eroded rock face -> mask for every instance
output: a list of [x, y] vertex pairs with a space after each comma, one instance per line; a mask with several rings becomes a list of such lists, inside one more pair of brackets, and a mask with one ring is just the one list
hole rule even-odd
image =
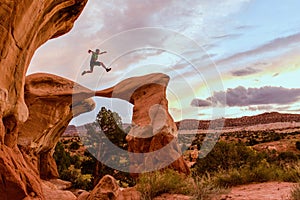
[[[40, 1], [22, 0], [18, 1], [5, 0], [1, 1], [0, 14], [1, 23], [0, 30], [0, 64], [1, 68], [0, 85], [0, 105], [1, 109], [0, 116], [5, 117], [15, 118], [16, 123], [26, 121], [28, 114], [28, 110], [24, 100], [24, 92], [25, 74], [31, 59], [36, 49], [48, 40], [59, 36], [69, 31], [73, 26], [74, 21], [76, 20], [86, 4], [87, 0], [44, 0]], [[8, 140], [7, 145], [12, 146], [16, 144], [16, 140]], [[2, 137], [5, 135], [2, 132]]]
[[26, 150], [25, 154], [32, 153], [31, 159], [36, 155], [36, 168], [40, 173], [41, 178], [45, 179], [58, 177], [57, 168], [54, 160], [52, 156], [56, 145], [72, 118], [82, 113], [89, 112], [95, 108], [95, 102], [89, 97], [93, 96], [94, 92], [70, 80], [50, 74], [39, 73], [41, 74], [34, 74], [26, 77], [25, 92], [25, 101], [29, 111], [29, 118], [25, 123], [19, 126], [18, 140], [18, 144], [21, 148], [23, 153]]
[[57, 181], [54, 182], [53, 180], [49, 181], [46, 181], [42, 180], [42, 188], [43, 194], [46, 200], [60, 200], [58, 199], [65, 200], [77, 200], [77, 197], [70, 191], [64, 190], [60, 188], [59, 187], [59, 182]]
[[94, 109], [95, 105], [94, 101], [90, 99], [94, 94], [94, 92], [69, 80], [54, 75], [46, 74], [36, 74], [26, 77], [25, 94], [25, 101], [28, 107], [29, 113], [29, 117], [27, 121], [17, 127], [18, 133], [17, 141], [19, 146], [12, 149], [4, 145], [1, 146], [0, 167], [0, 172], [4, 174], [1, 179], [2, 183], [0, 189], [7, 194], [17, 196], [19, 200], [27, 196], [43, 198], [46, 190], [48, 195], [51, 193], [49, 188], [41, 192], [41, 187], [40, 178], [46, 179], [58, 177], [56, 164], [52, 156], [55, 146], [72, 118], [82, 113], [90, 111]]
[[[49, 74], [34, 74], [26, 77], [25, 94], [25, 101], [29, 110], [29, 119], [23, 124], [18, 126], [18, 148], [15, 149], [22, 151], [18, 153], [17, 166], [27, 168], [32, 175], [27, 177], [25, 172], [21, 170], [19, 176], [25, 176], [28, 181], [38, 188], [33, 187], [30, 190], [22, 188], [18, 193], [22, 198], [29, 195], [39, 197], [43, 197], [43, 193], [38, 187], [40, 184], [39, 176], [44, 179], [57, 177], [58, 175], [55, 163], [52, 156], [54, 147], [72, 118], [84, 112], [90, 111], [94, 109], [94, 102], [90, 98], [94, 96], [101, 96], [124, 99], [134, 104], [133, 117], [134, 126], [127, 137], [129, 144], [129, 152], [138, 153], [138, 157], [130, 157], [131, 161], [131, 170], [133, 173], [154, 170], [160, 168], [170, 167], [180, 172], [188, 174], [189, 169], [182, 158], [180, 150], [177, 143], [177, 131], [176, 126], [172, 118], [168, 112], [168, 103], [166, 97], [166, 88], [170, 77], [163, 74], [152, 74], [140, 77], [134, 77], [123, 81], [111, 88], [104, 90], [95, 92], [64, 78]], [[1, 162], [4, 171], [11, 168], [4, 163], [14, 162], [7, 157]], [[14, 183], [22, 184], [23, 179], [17, 179], [9, 183], [13, 185]], [[164, 149], [160, 154], [146, 154]], [[109, 195], [119, 196], [118, 192], [109, 192]], [[108, 184], [106, 180], [101, 188], [110, 184], [114, 185], [112, 182]], [[31, 192], [23, 192], [27, 190]]]
[[38, 175], [37, 171], [33, 170], [33, 166], [25, 160], [21, 152], [17, 149], [13, 149], [6, 146], [2, 144], [0, 148], [0, 174], [1, 172], [0, 181], [0, 199], [8, 200], [11, 199], [22, 199], [26, 197], [31, 198], [43, 199], [43, 195], [41, 187], [41, 181]]
[[[26, 121], [29, 115], [28, 109], [25, 103], [24, 94], [25, 74], [31, 59], [36, 49], [48, 40], [59, 36], [69, 31], [86, 4], [88, 0], [42, 0], [38, 1], [26, 0], [15, 1], [7, 0], [2, 0], [0, 4], [0, 65], [1, 69], [0, 84], [0, 183], [1, 199], [21, 199], [25, 197], [32, 198], [43, 199], [39, 177], [31, 162], [26, 162], [23, 155], [17, 146], [19, 127], [22, 123]], [[27, 158], [31, 159], [30, 154]]]
[[[79, 114], [93, 109], [94, 104], [90, 97], [96, 94], [70, 81], [53, 75], [40, 74], [29, 76], [25, 85], [25, 75], [31, 59], [36, 49], [48, 40], [59, 36], [69, 31], [85, 6], [88, 0], [22, 0], [16, 1], [2, 0], [0, 4], [0, 65], [1, 69], [0, 84], [0, 189], [1, 199], [20, 199], [27, 198], [44, 199], [40, 176], [44, 178], [57, 177], [56, 165], [52, 158], [53, 149], [62, 133], [72, 118]], [[134, 112], [133, 121], [138, 129], [150, 128], [150, 137], [145, 139], [136, 136], [146, 136], [137, 131], [132, 132], [128, 139], [130, 145], [129, 150], [133, 152], [149, 152], [159, 149], [173, 140], [176, 136], [176, 127], [171, 117], [167, 111], [166, 88], [169, 78], [162, 74], [154, 74], [146, 76], [128, 79], [107, 90], [98, 91], [96, 95], [101, 96], [124, 99], [134, 104]], [[171, 166], [180, 171], [187, 173], [183, 160], [179, 157]], [[173, 156], [181, 155], [176, 143], [172, 143], [170, 151], [165, 154], [168, 159]], [[163, 116], [163, 120], [156, 120], [155, 115]], [[76, 88], [75, 95], [73, 88]]]
[[[129, 152], [136, 153], [130, 157], [131, 163], [131, 172], [136, 173], [169, 167], [181, 172], [188, 174], [189, 169], [181, 156], [181, 152], [177, 142], [177, 129], [173, 120], [168, 111], [168, 103], [166, 97], [166, 89], [169, 79], [167, 75], [159, 73], [146, 75], [139, 77], [133, 77], [120, 82], [111, 88], [95, 92], [88, 89], [67, 79], [49, 74], [41, 73], [31, 75], [26, 77], [25, 94], [25, 101], [28, 107], [30, 115], [28, 119], [23, 125], [19, 126], [18, 144], [29, 163], [34, 163], [35, 168], [43, 179], [53, 178], [57, 178], [58, 174], [56, 168], [55, 162], [52, 157], [54, 148], [62, 134], [72, 118], [82, 113], [90, 111], [94, 109], [94, 101], [89, 97], [98, 96], [122, 99], [134, 104], [133, 113], [133, 122], [134, 126], [127, 137], [129, 144]], [[159, 151], [159, 153], [153, 153], [151, 152]]]
[[86, 192], [82, 194], [78, 197], [78, 199], [83, 200], [141, 200], [141, 193], [134, 188], [120, 188], [117, 183], [117, 182], [113, 177], [109, 175], [105, 175], [99, 182], [91, 192], [91, 193]]
[[99, 182], [92, 191], [87, 199], [88, 200], [110, 200], [117, 199], [117, 198], [119, 194], [119, 187], [116, 181], [113, 177], [109, 175], [105, 175]]
[[114, 98], [119, 98], [127, 101], [133, 104], [133, 116], [132, 121], [134, 126], [126, 138], [128, 142], [128, 151], [136, 154], [130, 154], [130, 159], [131, 163], [130, 167], [130, 171], [134, 173], [139, 173], [169, 167], [186, 174], [190, 173], [189, 169], [182, 157], [180, 149], [177, 142], [177, 128], [171, 116], [168, 111], [168, 102], [166, 96], [166, 89], [170, 78], [167, 75], [159, 73], [145, 75], [145, 76], [129, 78], [108, 89], [96, 92], [96, 96], [104, 96]]

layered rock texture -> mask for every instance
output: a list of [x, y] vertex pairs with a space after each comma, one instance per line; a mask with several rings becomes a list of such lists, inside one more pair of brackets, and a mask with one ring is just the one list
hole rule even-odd
[[25, 92], [25, 102], [28, 107], [29, 113], [29, 118], [25, 123], [19, 126], [18, 137], [18, 145], [22, 151], [36, 156], [35, 160], [37, 161], [35, 164], [36, 169], [40, 172], [40, 177], [45, 179], [50, 178], [57, 178], [58, 176], [56, 164], [52, 156], [55, 147], [61, 136], [72, 118], [80, 114], [93, 110], [95, 107], [95, 102], [88, 97], [93, 96], [94, 92], [71, 81], [64, 78], [49, 74], [34, 74], [26, 77]]
[[[72, 27], [74, 22], [83, 10], [87, 0], [41, 0], [37, 1], [27, 0], [14, 1], [6, 0], [0, 2], [0, 65], [1, 69], [0, 84], [0, 199], [46, 199], [51, 197], [51, 187], [40, 179], [56, 178], [58, 175], [56, 165], [52, 157], [55, 145], [71, 119], [76, 116], [94, 109], [95, 105], [91, 97], [98, 96], [122, 99], [134, 104], [133, 119], [134, 127], [127, 137], [129, 144], [130, 157], [132, 166], [130, 172], [135, 173], [164, 168], [169, 166], [183, 173], [189, 173], [189, 169], [182, 158], [176, 140], [177, 129], [172, 118], [168, 112], [168, 103], [166, 97], [166, 89], [170, 77], [163, 74], [153, 74], [127, 79], [108, 89], [94, 92], [70, 80], [50, 74], [34, 74], [24, 78], [31, 59], [36, 49], [49, 39], [57, 37], [69, 31]], [[63, 196], [75, 197], [67, 193], [59, 192]]]
[[[25, 75], [31, 59], [36, 49], [48, 40], [59, 36], [69, 31], [72, 27], [74, 22], [79, 16], [88, 0], [38, 0], [40, 1], [24, 0], [15, 1], [7, 0], [2, 0], [0, 4], [0, 65], [1, 69], [0, 84], [0, 191], [1, 199], [15, 199], [32, 198], [43, 199], [40, 180], [38, 173], [33, 166], [36, 160], [29, 155], [23, 156], [17, 145], [18, 139], [18, 130], [20, 125], [28, 119], [29, 112], [24, 99], [24, 93]], [[29, 163], [28, 159], [34, 159]]]
[[79, 196], [78, 199], [87, 200], [113, 200], [111, 199], [118, 200], [140, 200], [141, 198], [141, 194], [134, 188], [120, 188], [117, 182], [113, 177], [109, 175], [105, 175], [99, 182], [95, 187], [91, 193], [86, 192]]
[[[29, 117], [24, 123], [18, 125], [16, 155], [7, 154], [17, 160], [3, 160], [1, 167], [7, 172], [5, 162], [11, 162], [19, 164], [24, 168], [18, 173], [25, 178], [15, 183], [22, 183], [25, 179], [25, 183], [32, 185], [29, 195], [43, 198], [43, 194], [49, 193], [49, 188], [43, 186], [44, 192], [40, 188], [40, 178], [45, 179], [54, 178], [58, 177], [57, 169], [52, 156], [56, 144], [72, 118], [82, 113], [90, 111], [94, 109], [95, 105], [91, 97], [97, 96], [122, 99], [134, 104], [133, 115], [133, 122], [134, 126], [127, 137], [129, 145], [129, 152], [135, 153], [130, 155], [131, 167], [130, 172], [137, 173], [170, 167], [180, 172], [188, 174], [189, 170], [182, 157], [176, 140], [177, 134], [176, 126], [172, 118], [168, 112], [168, 103], [166, 97], [166, 89], [169, 79], [167, 75], [158, 73], [126, 79], [115, 86], [104, 90], [94, 92], [70, 80], [50, 74], [39, 73], [26, 77], [26, 81], [24, 93], [25, 101], [29, 111]], [[4, 181], [3, 190], [7, 191], [5, 179]], [[14, 152], [11, 148], [5, 147], [11, 151]], [[9, 170], [15, 170], [11, 166]], [[17, 187], [12, 184], [12, 188]], [[60, 192], [65, 195], [69, 194]]]
[[129, 155], [131, 163], [129, 171], [133, 173], [140, 173], [170, 167], [182, 173], [189, 174], [189, 169], [181, 156], [181, 152], [177, 142], [177, 127], [168, 111], [168, 102], [166, 96], [166, 90], [169, 80], [169, 76], [159, 73], [151, 74], [145, 76], [129, 78], [108, 89], [96, 92], [96, 96], [104, 96], [112, 98], [119, 98], [128, 101], [134, 105], [132, 122], [134, 126], [126, 138], [128, 142], [130, 155]]

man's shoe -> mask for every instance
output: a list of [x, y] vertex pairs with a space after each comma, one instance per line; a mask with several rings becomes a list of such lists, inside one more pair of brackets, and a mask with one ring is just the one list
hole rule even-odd
[[106, 68], [106, 70], [108, 73], [111, 69], [112, 68]]
[[82, 75], [86, 74], [86, 71], [83, 71], [81, 75], [84, 76]]

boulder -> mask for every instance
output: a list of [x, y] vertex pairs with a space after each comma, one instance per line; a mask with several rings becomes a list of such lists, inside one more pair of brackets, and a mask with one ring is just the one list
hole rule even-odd
[[92, 191], [89, 196], [87, 200], [116, 200], [119, 194], [119, 189], [120, 189], [116, 181], [113, 177], [109, 175], [105, 175], [99, 182]]
[[141, 198], [141, 193], [137, 191], [135, 187], [127, 188], [120, 188], [117, 183], [117, 182], [112, 176], [108, 175], [105, 175], [99, 182], [96, 186], [91, 192], [92, 193], [85, 192], [80, 195], [79, 194], [78, 200], [140, 200]]
[[130, 187], [132, 188], [121, 188], [118, 196], [117, 200], [141, 200], [141, 193], [138, 191], [137, 191], [135, 187]]
[[66, 190], [71, 188], [72, 187], [72, 183], [68, 181], [66, 181], [59, 179], [51, 179], [47, 181], [49, 182], [54, 185], [55, 185], [56, 189], [61, 190]]
[[54, 182], [46, 181], [43, 180], [42, 183], [42, 189], [44, 197], [47, 200], [77, 200], [77, 198], [72, 192], [60, 189], [59, 188], [61, 187], [61, 183], [57, 185], [57, 183], [55, 180]]
[[77, 200], [87, 200], [90, 194], [89, 192], [85, 191], [81, 193], [77, 198]]

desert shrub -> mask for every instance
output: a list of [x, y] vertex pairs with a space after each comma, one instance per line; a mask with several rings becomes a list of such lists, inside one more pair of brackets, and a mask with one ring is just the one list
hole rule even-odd
[[69, 147], [70, 150], [78, 150], [80, 148], [80, 144], [77, 142], [72, 142]]
[[241, 143], [234, 143], [218, 142], [207, 156], [203, 158], [198, 158], [195, 165], [193, 167], [198, 175], [203, 174], [207, 172], [217, 172], [221, 170], [227, 170], [236, 168], [240, 168], [245, 165], [251, 166], [251, 168], [256, 166], [267, 156], [263, 153], [259, 153], [249, 147], [248, 147]]
[[248, 167], [250, 166], [246, 166], [240, 169], [232, 169], [225, 171], [221, 171], [215, 174], [215, 183], [217, 186], [224, 187], [230, 187], [238, 185], [246, 184], [254, 182], [264, 182], [274, 180], [278, 180], [279, 176], [281, 177], [284, 172], [283, 170], [275, 165], [267, 165], [269, 164], [265, 162], [263, 162], [257, 166], [253, 168]]
[[209, 173], [206, 173], [206, 174], [200, 177], [201, 176], [195, 176], [193, 177], [194, 181], [195, 189], [192, 194], [192, 195], [194, 198], [192, 199], [201, 200], [207, 200], [212, 199], [217, 195], [219, 195], [226, 192], [226, 190], [224, 187], [216, 185], [215, 181], [213, 179]]
[[299, 155], [292, 152], [258, 152], [252, 149], [252, 148], [240, 143], [232, 143], [218, 142], [207, 156], [201, 159], [197, 159], [196, 163], [193, 167], [193, 176], [202, 176], [210, 172], [214, 184], [220, 187], [228, 187], [255, 182], [278, 181], [282, 181], [295, 182], [300, 175], [300, 168]]
[[69, 140], [65, 140], [64, 139], [63, 144], [68, 144], [69, 142]]
[[79, 188], [83, 189], [88, 190], [92, 189], [92, 178], [86, 178], [89, 176], [85, 175], [81, 175], [81, 163], [80, 158], [78, 155], [70, 156], [70, 153], [65, 151], [64, 146], [59, 141], [55, 149], [54, 158], [56, 162], [58, 169], [59, 175], [61, 179], [72, 182], [73, 187], [75, 188]]
[[60, 174], [60, 178], [64, 180], [70, 181], [70, 182], [74, 183], [78, 176], [80, 176], [81, 172], [80, 173], [80, 169], [76, 169], [72, 166], [71, 166], [67, 169], [63, 170]]
[[73, 166], [77, 169], [80, 169], [82, 164], [82, 163], [79, 156], [78, 155], [75, 155], [71, 156], [71, 157], [70, 161], [72, 165], [75, 165]]
[[229, 187], [237, 185], [241, 185], [245, 183], [245, 182], [242, 176], [242, 173], [236, 169], [231, 169], [233, 170], [226, 171], [226, 173], [218, 172], [220, 173], [214, 174], [215, 181], [214, 179], [214, 181], [217, 186], [222, 187]]
[[84, 154], [85, 158], [82, 162], [81, 166], [81, 170], [82, 174], [93, 174], [95, 169], [96, 163], [97, 160], [87, 151], [85, 151]]
[[84, 174], [86, 175], [81, 175], [77, 176], [77, 177], [74, 182], [73, 185], [76, 188], [78, 188], [86, 190], [91, 190], [93, 187], [93, 178], [91, 174]]
[[265, 182], [273, 180], [275, 180], [278, 174], [282, 174], [283, 172], [281, 168], [276, 166], [277, 165], [268, 165], [270, 164], [266, 162], [262, 162], [257, 166], [252, 169], [246, 167], [245, 170], [242, 170], [243, 175], [244, 183], [259, 182]]
[[296, 185], [295, 185], [291, 192], [291, 196], [290, 194], [291, 197], [291, 200], [300, 200], [300, 182]]
[[252, 168], [247, 165], [242, 168], [238, 169], [232, 169], [225, 171], [220, 171], [214, 174], [214, 181], [217, 186], [224, 187], [228, 187], [256, 182], [279, 181], [296, 182], [300, 176], [300, 168], [298, 163], [292, 166], [287, 167], [283, 167], [276, 164], [270, 164], [264, 159], [260, 164]]
[[81, 175], [81, 171], [80, 169], [76, 169], [72, 166], [69, 167], [69, 168], [61, 172], [60, 177], [61, 179], [66, 180], [72, 182], [72, 186], [75, 188], [78, 188], [86, 190], [90, 190], [93, 188], [92, 175], [88, 174], [83, 175], [82, 173]]
[[[86, 124], [85, 127], [87, 130], [87, 136], [80, 139], [82, 141], [87, 149], [84, 153], [84, 155], [77, 156], [81, 152], [72, 152], [72, 154], [78, 154], [71, 157], [69, 152], [65, 150], [65, 146], [71, 151], [80, 149], [81, 144], [74, 140], [71, 143], [69, 139], [64, 141], [65, 145], [58, 142], [54, 156], [59, 170], [60, 178], [73, 182], [74, 187], [90, 187], [91, 180], [95, 186], [104, 175], [109, 174], [118, 180], [122, 187], [135, 185], [135, 181], [128, 173], [116, 170], [105, 165], [114, 166], [121, 166], [125, 169], [129, 169], [129, 162], [128, 155], [126, 152], [121, 157], [118, 153], [107, 147], [107, 143], [111, 142], [120, 148], [126, 150], [128, 145], [125, 138], [131, 127], [127, 127], [126, 131], [123, 130], [121, 118], [117, 113], [109, 110], [104, 107], [102, 107], [98, 114], [94, 123]], [[99, 160], [105, 160], [105, 164], [98, 161]]]
[[259, 144], [259, 140], [258, 142], [255, 138], [250, 138], [246, 143], [246, 145], [251, 146], [255, 146], [253, 145]]
[[265, 141], [269, 142], [274, 141], [278, 141], [284, 137], [280, 134], [275, 132], [271, 132], [268, 139]]
[[298, 157], [295, 153], [287, 151], [288, 152], [280, 152], [277, 158], [278, 158], [279, 161], [292, 162], [297, 161], [298, 159]]
[[69, 152], [66, 152], [64, 147], [62, 143], [60, 142], [58, 142], [55, 148], [55, 151], [53, 156], [56, 162], [58, 169], [59, 174], [63, 173], [61, 172], [65, 170], [66, 170], [70, 167], [71, 163], [71, 157]]
[[299, 151], [300, 149], [300, 141], [296, 141], [296, 147]]
[[299, 183], [300, 171], [300, 161], [297, 162], [289, 165], [288, 165], [284, 167], [284, 172], [281, 176], [281, 180], [283, 181], [290, 182], [296, 182], [298, 181]]
[[175, 171], [170, 169], [168, 169], [164, 171], [158, 171], [149, 173], [141, 174], [137, 182], [137, 190], [140, 191], [144, 200], [151, 199], [164, 193], [177, 194], [189, 194], [193, 193], [194, 189], [194, 185], [192, 179], [189, 179]]

